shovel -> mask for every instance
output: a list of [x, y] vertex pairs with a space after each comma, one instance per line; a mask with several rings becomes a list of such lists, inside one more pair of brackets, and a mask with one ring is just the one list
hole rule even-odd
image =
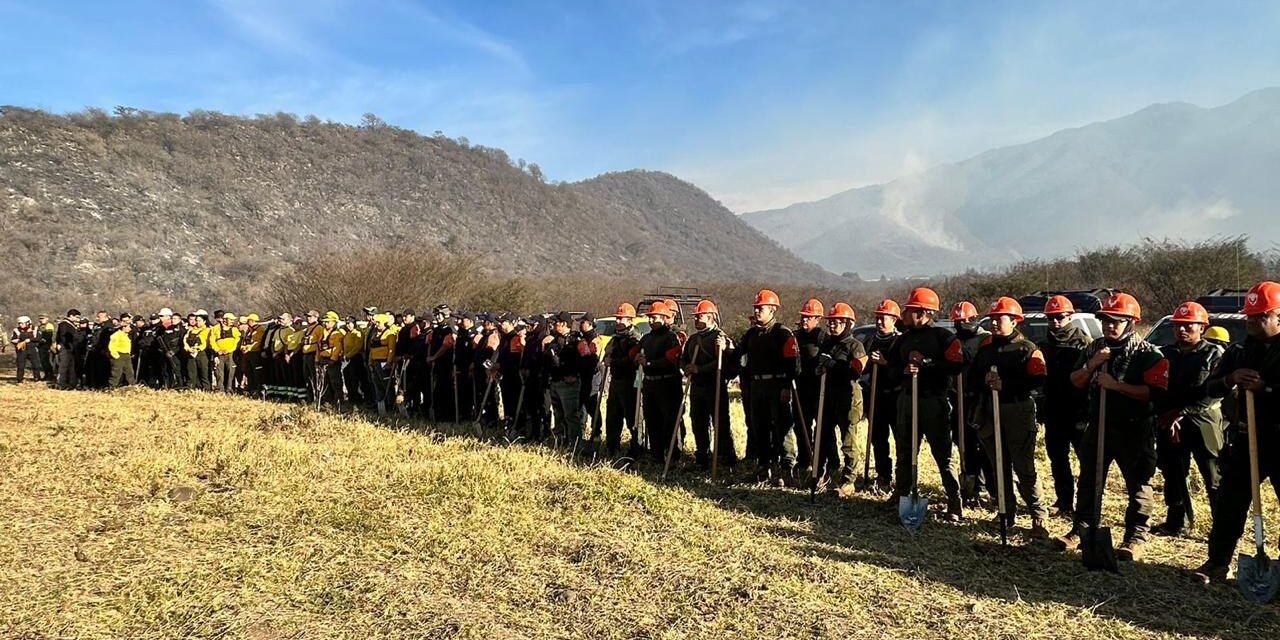
[[964, 400], [964, 375], [959, 373], [956, 377], [958, 425], [958, 450], [960, 459], [961, 475], [961, 495], [963, 500], [969, 503], [977, 502], [977, 474], [971, 474], [967, 464], [965, 435], [966, 437], [966, 418]]
[[1099, 406], [1094, 493], [1096, 500], [1092, 523], [1086, 525], [1081, 541], [1082, 561], [1085, 567], [1090, 570], [1102, 570], [1119, 572], [1110, 528], [1100, 526], [1105, 484], [1106, 463], [1104, 454], [1105, 450], [1106, 404], [1107, 393], [1106, 389], [1099, 388]]
[[810, 497], [811, 504], [816, 501], [816, 494], [819, 481], [820, 456], [822, 451], [821, 438], [823, 428], [827, 374], [824, 370], [820, 377], [818, 405], [814, 439], [814, 453], [811, 458]]
[[927, 512], [927, 500], [919, 496], [918, 489], [918, 451], [919, 447], [918, 416], [918, 374], [912, 374], [911, 387], [911, 461], [912, 485], [910, 495], [899, 497], [899, 515], [903, 526], [913, 533], [918, 532], [922, 526]]
[[1280, 588], [1280, 574], [1271, 565], [1265, 551], [1265, 542], [1260, 490], [1260, 481], [1254, 400], [1254, 392], [1246, 390], [1246, 402], [1248, 437], [1250, 464], [1254, 537], [1256, 551], [1254, 556], [1239, 554], [1236, 580], [1238, 588], [1247, 599], [1261, 603], [1268, 603], [1274, 600]]
[[870, 474], [873, 443], [872, 438], [875, 421], [878, 373], [879, 365], [872, 364], [870, 396], [864, 454], [864, 472], [856, 487], [860, 490], [866, 490], [871, 488], [874, 484]]
[[[1002, 437], [999, 392], [996, 388], [991, 388], [991, 399], [995, 446], [997, 495], [998, 518], [1000, 526], [1001, 545], [1007, 547], [1008, 543], [1007, 531], [1009, 518], [1006, 509], [1006, 497], [1004, 475], [1003, 451], [1004, 445]], [[993, 366], [990, 370], [993, 374], [997, 372], [997, 367]], [[961, 424], [962, 434], [964, 426], [962, 416]]]
[[723, 353], [718, 347], [717, 352], [713, 422], [713, 431], [711, 439], [711, 479], [713, 483], [717, 481], [719, 446], [719, 438], [721, 425], [720, 417]]
[[[676, 418], [668, 448], [665, 461], [662, 479], [665, 480], [669, 471], [675, 449], [683, 430], [683, 414], [688, 401], [692, 379], [692, 375], [689, 375], [685, 381], [681, 402], [676, 413]], [[696, 344], [690, 361], [691, 364], [695, 362], [700, 352], [701, 344]]]

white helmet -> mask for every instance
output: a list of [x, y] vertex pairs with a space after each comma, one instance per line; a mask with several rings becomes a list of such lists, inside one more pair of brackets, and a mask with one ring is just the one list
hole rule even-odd
[[204, 309], [198, 309], [194, 312], [196, 316], [203, 316], [207, 318], [210, 314]]
[[166, 308], [161, 308], [158, 315], [163, 316], [170, 316], [175, 315], [171, 308], [165, 307]]
[[17, 324], [30, 324], [32, 319], [28, 316], [23, 315], [17, 318]]

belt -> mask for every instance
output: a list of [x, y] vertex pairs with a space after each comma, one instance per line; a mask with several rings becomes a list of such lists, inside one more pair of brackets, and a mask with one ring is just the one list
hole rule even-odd
[[644, 379], [647, 383], [647, 381], [657, 381], [675, 378], [679, 376], [676, 374], [663, 374], [661, 375], [645, 375]]
[[765, 374], [761, 375], [753, 375], [751, 379], [758, 381], [777, 380], [781, 380], [787, 377], [785, 374]]

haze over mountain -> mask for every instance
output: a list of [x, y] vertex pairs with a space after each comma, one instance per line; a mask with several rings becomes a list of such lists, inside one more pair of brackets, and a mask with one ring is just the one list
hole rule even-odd
[[438, 135], [428, 137], [369, 118], [361, 128], [284, 114], [244, 118], [197, 111], [184, 117], [122, 109], [115, 117], [96, 110], [64, 116], [6, 106], [0, 110], [0, 229], [5, 234], [0, 267], [12, 284], [0, 292], [0, 301], [36, 303], [93, 294], [114, 305], [132, 304], [140, 299], [251, 302], [259, 285], [292, 264], [307, 263], [322, 269], [342, 268], [328, 261], [336, 251], [361, 246], [422, 246], [486, 256], [489, 268], [502, 273], [539, 276], [565, 273], [655, 277], [674, 283], [698, 279], [832, 282], [840, 279], [815, 265], [800, 261], [696, 187], [663, 172], [633, 171], [606, 174], [574, 184], [547, 184], [537, 166], [511, 160], [505, 152]]
[[1217, 235], [1249, 234], [1255, 245], [1266, 245], [1280, 239], [1276, 218], [1280, 188], [1280, 87], [1255, 91], [1223, 107], [1203, 108], [1185, 103], [1157, 104], [1117, 119], [1065, 130], [1029, 143], [992, 150], [965, 161], [943, 165], [882, 184], [848, 190], [821, 200], [745, 214], [741, 217], [800, 256], [836, 272], [857, 272], [864, 277], [942, 273], [1001, 265], [1023, 258], [1047, 258], [1102, 244], [1127, 243], [1145, 237], [1200, 239]]

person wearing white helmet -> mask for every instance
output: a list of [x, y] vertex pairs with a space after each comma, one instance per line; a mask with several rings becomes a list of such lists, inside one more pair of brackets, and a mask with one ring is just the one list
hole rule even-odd
[[40, 381], [42, 369], [38, 357], [38, 337], [36, 329], [32, 326], [31, 319], [26, 315], [17, 317], [17, 325], [10, 334], [9, 343], [14, 345], [17, 362], [17, 383], [21, 384], [24, 380], [26, 368], [31, 367], [33, 380]]

